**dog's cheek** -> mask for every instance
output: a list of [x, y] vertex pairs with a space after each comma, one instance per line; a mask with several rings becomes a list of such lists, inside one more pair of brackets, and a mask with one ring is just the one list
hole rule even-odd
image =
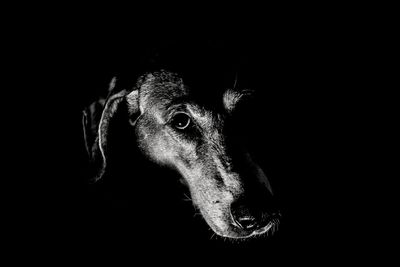
[[157, 149], [156, 145], [155, 144], [156, 130], [154, 126], [151, 121], [144, 117], [143, 117], [136, 122], [135, 132], [137, 143], [137, 145], [142, 154], [146, 156], [148, 158], [153, 161], [157, 160], [153, 156], [157, 155], [155, 150]]
[[145, 125], [148, 127], [137, 131], [138, 141], [138, 145], [142, 153], [146, 155], [150, 160], [158, 164], [165, 166], [169, 166], [174, 164], [173, 158], [175, 158], [176, 152], [171, 141], [171, 138], [165, 133], [161, 127], [156, 126], [152, 125], [153, 126]]

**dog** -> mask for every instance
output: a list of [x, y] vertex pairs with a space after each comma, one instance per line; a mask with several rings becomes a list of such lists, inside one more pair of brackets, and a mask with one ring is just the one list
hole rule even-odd
[[86, 149], [97, 170], [93, 178], [96, 182], [103, 177], [109, 167], [110, 135], [113, 120], [123, 112], [129, 126], [134, 132], [137, 146], [144, 157], [160, 166], [165, 166], [176, 171], [182, 178], [189, 190], [193, 203], [198, 209], [209, 226], [217, 235], [232, 239], [256, 237], [276, 231], [280, 222], [280, 214], [273, 200], [273, 192], [269, 181], [261, 167], [254, 161], [242, 141], [240, 122], [235, 119], [242, 103], [254, 95], [255, 91], [232, 87], [221, 91], [217, 98], [211, 98], [189, 85], [183, 76], [170, 70], [162, 69], [143, 74], [138, 78], [135, 86], [130, 90], [118, 88], [116, 78], [111, 79], [108, 96], [92, 103], [83, 113], [83, 120]]

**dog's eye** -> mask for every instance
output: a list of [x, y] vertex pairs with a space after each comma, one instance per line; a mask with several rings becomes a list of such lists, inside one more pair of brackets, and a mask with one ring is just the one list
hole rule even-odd
[[173, 127], [177, 129], [182, 130], [186, 129], [191, 123], [191, 119], [190, 118], [187, 114], [183, 113], [178, 113], [172, 118], [171, 123]]

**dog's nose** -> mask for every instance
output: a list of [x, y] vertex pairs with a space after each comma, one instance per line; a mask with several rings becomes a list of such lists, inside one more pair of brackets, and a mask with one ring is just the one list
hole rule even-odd
[[258, 215], [262, 215], [257, 213], [252, 212], [240, 201], [235, 201], [231, 206], [231, 214], [234, 221], [239, 227], [246, 230], [250, 230], [256, 228], [259, 220]]

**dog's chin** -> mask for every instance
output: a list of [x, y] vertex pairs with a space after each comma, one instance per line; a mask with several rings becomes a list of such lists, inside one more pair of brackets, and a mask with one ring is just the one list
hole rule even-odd
[[261, 224], [261, 226], [251, 230], [246, 230], [238, 226], [235, 222], [228, 220], [222, 223], [220, 222], [217, 224], [221, 226], [219, 228], [216, 223], [210, 222], [207, 221], [209, 225], [216, 234], [220, 236], [225, 238], [236, 239], [243, 239], [254, 238], [271, 235], [275, 234], [278, 229], [280, 221], [278, 217], [273, 217], [266, 221]]

